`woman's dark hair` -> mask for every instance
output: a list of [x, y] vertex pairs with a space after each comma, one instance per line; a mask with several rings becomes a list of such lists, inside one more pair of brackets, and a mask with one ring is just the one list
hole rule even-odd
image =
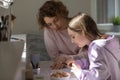
[[45, 2], [43, 6], [39, 9], [38, 14], [38, 22], [40, 26], [40, 28], [42, 28], [47, 27], [45, 21], [44, 22], [44, 17], [52, 17], [59, 16], [59, 15], [63, 17], [68, 17], [68, 13], [69, 13], [66, 7], [63, 3], [58, 0], [50, 0], [46, 2]]

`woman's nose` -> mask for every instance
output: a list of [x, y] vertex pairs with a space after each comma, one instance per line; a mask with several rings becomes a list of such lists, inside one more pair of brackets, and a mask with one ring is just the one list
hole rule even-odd
[[52, 29], [57, 29], [56, 24], [53, 24], [52, 27]]

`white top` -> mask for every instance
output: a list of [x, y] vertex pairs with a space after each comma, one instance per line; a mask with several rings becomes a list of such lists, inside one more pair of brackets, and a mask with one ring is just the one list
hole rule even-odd
[[59, 31], [61, 30], [58, 31], [46, 28], [44, 30], [44, 35], [45, 45], [48, 53], [52, 59], [53, 59], [63, 54], [68, 55], [73, 55], [71, 56], [76, 57], [82, 54], [84, 52], [81, 52], [81, 49], [76, 45], [72, 43], [69, 35], [68, 34], [67, 29], [63, 30]]

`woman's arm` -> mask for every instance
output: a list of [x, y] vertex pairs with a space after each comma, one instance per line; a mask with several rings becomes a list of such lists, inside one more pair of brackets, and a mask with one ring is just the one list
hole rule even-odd
[[44, 30], [44, 39], [46, 48], [48, 53], [52, 60], [53, 59], [54, 60], [59, 54], [59, 50], [56, 43], [54, 36], [52, 31], [46, 28]]

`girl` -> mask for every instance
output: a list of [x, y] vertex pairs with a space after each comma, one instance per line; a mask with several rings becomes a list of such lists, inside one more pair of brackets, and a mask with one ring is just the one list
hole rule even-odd
[[[72, 69], [71, 71], [76, 75], [79, 80], [120, 80], [120, 68], [118, 63], [120, 63], [120, 45], [118, 39], [113, 35], [111, 35], [101, 34], [97, 28], [95, 21], [88, 15], [84, 13], [79, 13], [77, 16], [73, 17], [74, 18], [70, 21], [68, 29], [68, 32], [71, 38], [72, 42], [76, 44], [81, 48], [85, 46], [87, 46], [88, 51], [88, 55], [90, 63], [89, 70], [85, 70], [81, 68], [81, 65], [77, 62], [72, 60], [68, 62], [68, 65], [69, 67], [72, 66], [71, 69]], [[73, 65], [70, 65], [71, 64]]]

